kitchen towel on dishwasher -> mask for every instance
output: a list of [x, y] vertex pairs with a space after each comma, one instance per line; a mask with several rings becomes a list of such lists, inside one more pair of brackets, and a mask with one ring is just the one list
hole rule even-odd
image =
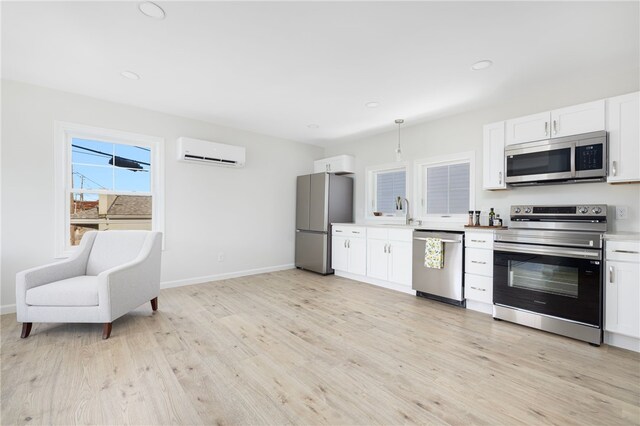
[[444, 266], [444, 244], [440, 238], [426, 238], [425, 249], [425, 255], [424, 266], [428, 268], [438, 269], [442, 269]]

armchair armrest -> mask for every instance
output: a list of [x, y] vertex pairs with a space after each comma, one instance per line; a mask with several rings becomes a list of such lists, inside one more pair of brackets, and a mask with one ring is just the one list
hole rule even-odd
[[18, 321], [25, 321], [26, 297], [26, 293], [28, 289], [76, 276], [85, 275], [87, 259], [91, 249], [95, 236], [95, 232], [90, 232], [85, 234], [77, 251], [71, 257], [66, 260], [22, 271], [16, 274], [16, 308]]
[[99, 302], [111, 315], [110, 320], [113, 320], [154, 297], [156, 297], [159, 291], [160, 276], [161, 234], [155, 232], [144, 244], [139, 254], [134, 260], [101, 272], [98, 276], [98, 292]]
[[16, 284], [18, 290], [22, 289], [27, 290], [42, 285], [70, 278], [76, 276], [84, 275], [86, 270], [86, 261], [77, 257], [72, 258], [59, 262], [37, 267], [19, 272], [16, 276]]

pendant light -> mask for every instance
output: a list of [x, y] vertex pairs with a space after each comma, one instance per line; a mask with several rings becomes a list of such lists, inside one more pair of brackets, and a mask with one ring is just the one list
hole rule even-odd
[[396, 161], [400, 162], [401, 160], [402, 162], [402, 154], [400, 138], [400, 128], [404, 121], [403, 119], [396, 119], [394, 123], [398, 125], [398, 142], [396, 150]]

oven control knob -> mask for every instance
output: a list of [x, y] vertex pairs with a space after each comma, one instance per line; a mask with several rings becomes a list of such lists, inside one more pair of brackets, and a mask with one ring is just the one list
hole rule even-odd
[[593, 213], [595, 214], [599, 214], [603, 211], [602, 210], [600, 207], [593, 207], [592, 210]]
[[524, 213], [528, 214], [532, 212], [530, 211], [532, 211], [530, 207], [526, 207], [524, 210]]
[[584, 214], [588, 213], [588, 208], [583, 206], [581, 207], [579, 207], [578, 210], [580, 213]]
[[515, 207], [514, 209], [514, 213], [518, 214], [519, 212], [520, 214], [521, 210], [519, 207]]

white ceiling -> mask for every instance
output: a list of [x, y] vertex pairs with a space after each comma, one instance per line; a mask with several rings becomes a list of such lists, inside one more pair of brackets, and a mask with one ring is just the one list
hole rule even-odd
[[[639, 2], [279, 2], [157, 2], [167, 12], [164, 21], [142, 16], [135, 2], [2, 2], [2, 77], [289, 139], [318, 144], [390, 130], [395, 118], [404, 118], [406, 125], [488, 105], [549, 80], [638, 69], [640, 58]], [[495, 66], [483, 71], [470, 71], [471, 64], [480, 59], [492, 59]], [[121, 71], [131, 70], [143, 77], [138, 82], [121, 77]], [[364, 107], [369, 100], [381, 103], [377, 109]]]

